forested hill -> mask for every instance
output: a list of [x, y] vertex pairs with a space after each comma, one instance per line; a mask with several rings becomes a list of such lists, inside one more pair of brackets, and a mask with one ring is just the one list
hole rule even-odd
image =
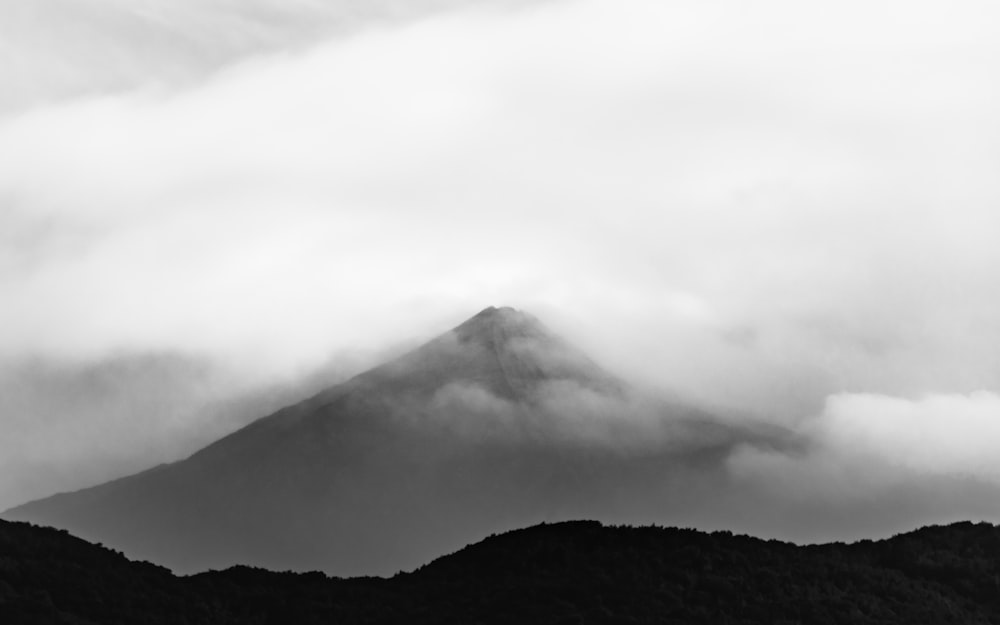
[[0, 623], [15, 625], [50, 624], [341, 623], [703, 623], [707, 624], [850, 623], [963, 624], [1000, 623], [1000, 526], [967, 523], [930, 527], [882, 541], [814, 546], [801, 546], [728, 534], [655, 527], [608, 527], [592, 521], [541, 525], [488, 538], [412, 572], [388, 578], [336, 579], [317, 573], [278, 573], [244, 567], [180, 578], [150, 563], [133, 562], [118, 553], [57, 530], [20, 523], [0, 522]]

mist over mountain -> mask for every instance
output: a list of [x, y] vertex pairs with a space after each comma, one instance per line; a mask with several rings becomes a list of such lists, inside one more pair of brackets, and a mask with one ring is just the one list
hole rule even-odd
[[7, 518], [50, 524], [184, 572], [243, 563], [282, 569], [318, 569], [337, 574], [385, 574], [411, 567], [487, 533], [539, 521], [584, 517], [634, 520], [699, 513], [703, 491], [737, 444], [786, 449], [795, 443], [784, 430], [727, 423], [696, 408], [642, 394], [605, 371], [526, 312], [490, 307], [421, 347], [253, 423], [183, 460], [89, 489], [48, 498], [7, 511]]

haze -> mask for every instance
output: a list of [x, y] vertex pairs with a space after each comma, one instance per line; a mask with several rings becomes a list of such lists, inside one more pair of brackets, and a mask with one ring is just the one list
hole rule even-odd
[[[611, 1], [370, 3], [363, 11], [346, 3], [214, 3], [15, 0], [0, 12], [0, 344], [0, 509], [181, 457], [242, 424], [443, 331], [491, 303], [529, 310], [621, 376], [724, 412], [738, 411], [788, 427], [813, 442], [808, 453], [792, 455], [741, 447], [727, 462], [732, 474], [780, 503], [795, 498], [861, 502], [882, 486], [956, 477], [992, 487], [1000, 478], [1000, 461], [990, 452], [1000, 440], [1000, 250], [1000, 178], [999, 10], [988, 2], [842, 2], [822, 8], [775, 0], [756, 3]], [[995, 514], [973, 498], [923, 490], [919, 496], [960, 519]]]

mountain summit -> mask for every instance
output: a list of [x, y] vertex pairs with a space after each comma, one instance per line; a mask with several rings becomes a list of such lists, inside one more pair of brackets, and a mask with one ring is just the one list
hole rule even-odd
[[462, 384], [474, 385], [502, 399], [520, 402], [531, 402], [543, 384], [559, 381], [573, 383], [596, 391], [613, 392], [624, 387], [623, 383], [611, 377], [580, 351], [552, 333], [535, 316], [507, 307], [489, 307], [442, 335], [413, 351], [361, 375], [355, 380], [355, 384], [381, 386], [383, 392], [390, 387], [395, 393], [432, 394], [447, 385]]
[[[608, 421], [622, 428], [628, 420], [613, 418], [629, 408], [629, 388], [528, 314], [506, 307], [490, 307], [418, 348], [240, 429], [185, 459], [95, 487], [36, 501], [6, 512], [4, 517], [60, 527], [183, 573], [243, 563], [279, 569], [320, 569], [338, 575], [393, 573], [460, 546], [479, 535], [546, 520], [614, 515], [654, 501], [644, 489], [670, 472], [674, 456], [648, 453], [638, 459], [625, 457], [615, 445], [602, 442]], [[664, 404], [662, 417], [679, 422], [685, 410]]]

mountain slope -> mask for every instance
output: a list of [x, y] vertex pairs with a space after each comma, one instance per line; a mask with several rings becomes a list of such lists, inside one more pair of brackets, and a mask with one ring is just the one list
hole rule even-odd
[[185, 573], [244, 562], [279, 569], [319, 569], [338, 574], [387, 574], [416, 565], [484, 534], [540, 521], [582, 517], [617, 519], [657, 518], [663, 505], [684, 506], [683, 495], [664, 496], [663, 485], [685, 465], [715, 463], [734, 443], [750, 441], [755, 434], [718, 424], [697, 410], [673, 404], [637, 401], [632, 391], [524, 312], [491, 307], [414, 351], [247, 426], [181, 461], [96, 487], [33, 502], [4, 513], [6, 518], [53, 525]]
[[967, 523], [922, 529], [882, 541], [804, 546], [737, 535], [655, 527], [607, 527], [595, 522], [579, 521], [538, 526], [493, 536], [413, 571], [390, 578], [331, 579], [316, 573], [278, 573], [244, 567], [178, 578], [162, 567], [128, 560], [121, 555], [49, 528], [0, 521], [0, 622], [21, 624], [98, 623], [109, 625], [172, 623], [226, 624], [277, 623], [636, 623], [802, 623], [942, 625], [1000, 623], [999, 561], [1000, 527]]

